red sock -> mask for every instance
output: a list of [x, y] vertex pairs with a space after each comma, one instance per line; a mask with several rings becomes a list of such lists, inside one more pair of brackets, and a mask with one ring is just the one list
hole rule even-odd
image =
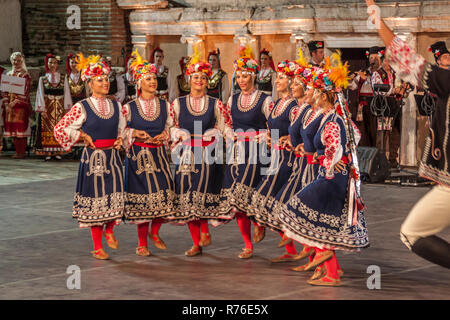
[[337, 270], [342, 270], [342, 268], [341, 268], [336, 256], [335, 252], [333, 250], [333, 256], [336, 260]]
[[324, 263], [325, 266], [327, 271], [327, 276], [334, 279], [339, 279], [338, 273], [337, 272], [338, 268], [337, 267], [338, 265], [336, 256], [333, 253], [333, 257], [325, 262]]
[[289, 244], [285, 245], [286, 251], [289, 254], [296, 255], [298, 253], [295, 247], [294, 241], [291, 241]]
[[194, 246], [199, 246], [200, 236], [200, 222], [198, 220], [194, 221], [188, 222], [188, 226], [190, 231]]
[[147, 238], [149, 226], [149, 222], [145, 222], [147, 223], [142, 223], [137, 225], [138, 238], [139, 242], [138, 241], [138, 246], [141, 246], [148, 247], [148, 243]]
[[106, 233], [110, 234], [113, 233], [114, 225], [115, 227], [115, 223], [113, 220], [112, 222], [108, 222], [106, 225], [105, 229]]
[[91, 234], [94, 246], [94, 250], [98, 250], [103, 248], [102, 243], [102, 238], [103, 226], [92, 226], [91, 229]]
[[163, 222], [163, 219], [161, 218], [156, 218], [152, 220], [151, 229], [150, 231], [151, 235], [158, 235]]
[[201, 219], [200, 222], [200, 228], [202, 233], [209, 233], [209, 229], [208, 220], [204, 219]]
[[245, 244], [245, 248], [249, 249], [253, 249], [253, 246], [251, 240], [251, 223], [245, 213], [239, 212], [237, 213], [236, 214], [236, 220], [239, 227]]

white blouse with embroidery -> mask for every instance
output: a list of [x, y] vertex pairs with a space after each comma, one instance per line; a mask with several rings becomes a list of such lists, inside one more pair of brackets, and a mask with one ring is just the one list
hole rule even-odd
[[[186, 131], [179, 128], [179, 121], [180, 107], [179, 98], [175, 99], [170, 107], [171, 109], [169, 113], [168, 122], [166, 126], [170, 131], [170, 136], [172, 141], [176, 141], [182, 136], [186, 136]], [[226, 128], [231, 126], [231, 124], [225, 110], [225, 107], [221, 101], [218, 99], [214, 111], [216, 122], [214, 128], [209, 130], [205, 132], [204, 136], [213, 136], [219, 134], [219, 133], [224, 134]], [[194, 112], [200, 113], [206, 106], [206, 94], [200, 98], [194, 98], [188, 94], [187, 98], [190, 102], [189, 103]]]
[[[258, 95], [259, 90], [255, 90], [250, 94], [245, 94], [241, 93], [241, 102], [242, 108], [247, 109], [253, 104]], [[234, 135], [232, 128], [232, 119], [231, 114], [232, 96], [228, 99], [228, 103], [225, 107], [225, 113], [227, 114], [226, 118], [229, 118], [229, 126], [225, 129], [224, 133], [228, 136]], [[262, 109], [262, 113], [263, 113], [266, 119], [268, 119], [272, 110], [274, 106], [274, 102], [270, 96], [267, 96], [263, 103]]]
[[[325, 179], [334, 179], [334, 166], [341, 160], [344, 153], [344, 148], [342, 144], [341, 130], [339, 124], [335, 121], [329, 121], [325, 126], [321, 134], [321, 141], [325, 147], [323, 164], [325, 168], [326, 172]], [[353, 128], [354, 136], [356, 145], [358, 145], [361, 137], [361, 133], [355, 124], [350, 120]], [[332, 111], [323, 117], [322, 123], [328, 119], [332, 112], [336, 111]], [[348, 137], [347, 142], [348, 144]]]
[[[46, 111], [44, 96], [44, 85], [42, 77], [39, 79], [38, 86], [35, 104], [35, 112], [42, 112]], [[63, 105], [65, 110], [69, 110], [73, 105], [67, 78], [65, 76], [64, 83], [64, 101]], [[60, 81], [61, 74], [58, 72], [52, 73], [46, 73], [45, 76], [49, 82], [49, 83], [57, 85]]]
[[[151, 119], [151, 118], [155, 117], [158, 110], [156, 108], [158, 102], [157, 97], [150, 100], [146, 100], [138, 97], [139, 104], [138, 102], [137, 106], [143, 114], [145, 116]], [[126, 149], [130, 148], [135, 140], [132, 135], [134, 128], [127, 128], [122, 136], [123, 137], [124, 145]], [[170, 115], [171, 109], [170, 103], [166, 102], [166, 108], [167, 116], [164, 130], [169, 133], [173, 122]], [[122, 107], [125, 113], [125, 117], [127, 122], [131, 121], [131, 110], [128, 103]]]
[[[70, 110], [57, 124], [54, 129], [54, 137], [58, 142], [66, 151], [70, 151], [73, 145], [79, 140], [81, 132], [81, 128], [87, 118], [87, 115], [83, 105], [78, 101]], [[94, 107], [96, 112], [102, 115], [107, 115], [111, 112], [112, 102], [108, 99], [99, 99], [91, 96], [89, 99]], [[120, 103], [118, 103], [119, 107], [119, 121], [117, 138], [121, 137], [123, 138], [129, 136], [126, 117], [126, 111]]]

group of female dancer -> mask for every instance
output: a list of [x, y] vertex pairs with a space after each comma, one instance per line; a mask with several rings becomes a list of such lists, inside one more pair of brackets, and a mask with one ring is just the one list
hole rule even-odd
[[[102, 245], [103, 233], [109, 248], [118, 249], [118, 242], [112, 230], [124, 220], [137, 225], [138, 243], [136, 254], [149, 257], [147, 237], [160, 249], [167, 249], [158, 234], [162, 223], [187, 224], [194, 244], [184, 253], [190, 257], [202, 254], [202, 248], [212, 243], [209, 225], [216, 226], [236, 219], [245, 244], [238, 258], [247, 259], [253, 256], [253, 242], [262, 241], [266, 227], [281, 233], [280, 247], [285, 246], [286, 253], [272, 262], [294, 261], [309, 257], [309, 262], [292, 270], [299, 271], [315, 271], [308, 283], [315, 285], [339, 286], [342, 273], [336, 258], [335, 250], [356, 251], [369, 245], [363, 214], [350, 209], [349, 176], [355, 172], [349, 146], [350, 130], [357, 138], [358, 130], [344, 122], [335, 93], [347, 80], [347, 71], [337, 55], [322, 68], [309, 66], [301, 56], [297, 62], [284, 60], [278, 64], [276, 83], [279, 98], [274, 104], [270, 96], [254, 87], [259, 65], [248, 55], [235, 60], [236, 79], [241, 91], [230, 97], [226, 106], [219, 100], [205, 94], [212, 66], [193, 55], [187, 68], [191, 89], [190, 94], [176, 99], [171, 105], [155, 96], [157, 83], [155, 67], [134, 51], [131, 66], [139, 95], [136, 99], [124, 105], [106, 98], [109, 89], [108, 74], [110, 70], [99, 58], [78, 56], [78, 66], [93, 95], [75, 104], [54, 129], [55, 138], [66, 151], [82, 138], [86, 146], [81, 157], [73, 213], [81, 227], [90, 227], [94, 246], [93, 256], [98, 259], [109, 259]], [[119, 149], [126, 149], [124, 175]], [[303, 244], [303, 250], [298, 254], [293, 241]], [[252, 221], [255, 232], [252, 243], [251, 232]], [[171, 161], [176, 165], [174, 175], [170, 166]]]

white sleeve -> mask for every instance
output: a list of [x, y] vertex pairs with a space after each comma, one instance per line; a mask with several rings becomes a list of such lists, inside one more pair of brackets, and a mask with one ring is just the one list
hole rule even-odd
[[[122, 112], [121, 112], [126, 122], [126, 127], [122, 132], [121, 136], [123, 140], [123, 145], [125, 149], [129, 149], [133, 143], [134, 142], [134, 138], [132, 137], [133, 133], [133, 128], [131, 128], [127, 125], [128, 123], [131, 119], [131, 111], [129, 105], [130, 104], [126, 104], [122, 106]], [[119, 127], [121, 126], [120, 119], [119, 121]]]
[[268, 119], [272, 110], [274, 106], [274, 104], [272, 98], [269, 96], [267, 96], [263, 104], [262, 111], [266, 118], [267, 119]]
[[229, 97], [230, 91], [228, 75], [226, 74], [225, 74], [222, 79], [222, 103], [223, 103], [227, 102]]
[[177, 132], [179, 129], [178, 121], [178, 117], [180, 112], [180, 106], [178, 98], [176, 98], [171, 105], [168, 101], [167, 104], [171, 106], [170, 107], [169, 111], [169, 115], [166, 122], [166, 131], [167, 129], [170, 136], [170, 139], [173, 141], [177, 140], [176, 136], [175, 136]]
[[68, 78], [66, 74], [65, 76], [64, 83], [64, 109], [66, 110], [70, 110], [70, 109], [73, 105], [70, 89], [68, 82]]
[[278, 95], [275, 82], [277, 74], [278, 73], [274, 72], [272, 74], [272, 81], [271, 79], [272, 87], [272, 99], [273, 101], [277, 101], [278, 97]]
[[125, 89], [125, 85], [123, 77], [120, 75], [116, 75], [117, 88], [118, 90], [114, 96], [117, 102], [121, 103], [120, 104], [124, 102], [126, 92]]
[[39, 79], [37, 92], [36, 96], [35, 109], [36, 112], [43, 112], [46, 110], [44, 96], [44, 91], [43, 80], [41, 76]]
[[177, 77], [175, 77], [173, 83], [174, 81], [174, 98], [172, 99], [178, 98], [180, 95], [180, 93], [178, 85], [178, 81]]
[[174, 79], [172, 78], [172, 74], [170, 69], [169, 68], [167, 78], [168, 90], [168, 94], [169, 102], [171, 103], [177, 98], [177, 94], [176, 89], [177, 85], [174, 83]]
[[358, 87], [358, 85], [360, 77], [358, 74], [353, 80], [354, 81], [350, 81], [349, 85], [349, 89], [352, 90], [356, 90]]
[[70, 109], [57, 124], [54, 128], [54, 136], [56, 140], [62, 146], [65, 151], [70, 151], [71, 147], [79, 140], [81, 132], [81, 128], [83, 124], [86, 120], [86, 113], [83, 107], [79, 102]]

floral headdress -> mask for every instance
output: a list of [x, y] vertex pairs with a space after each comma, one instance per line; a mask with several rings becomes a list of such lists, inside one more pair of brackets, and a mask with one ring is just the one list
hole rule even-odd
[[295, 71], [299, 68], [299, 66], [296, 62], [287, 60], [283, 60], [285, 61], [281, 61], [277, 66], [277, 72], [281, 73], [289, 77], [293, 77], [295, 75]]
[[198, 50], [197, 46], [194, 46], [194, 51], [193, 55], [189, 57], [189, 63], [186, 70], [186, 74], [189, 76], [194, 74], [197, 73], [202, 73], [206, 74], [208, 78], [211, 77], [212, 73], [212, 69], [210, 64], [206, 62], [200, 60], [200, 54]]
[[76, 55], [77, 68], [81, 73], [81, 78], [84, 82], [92, 78], [104, 75], [108, 75], [110, 73], [111, 69], [107, 66], [105, 62], [101, 61], [101, 57], [97, 55], [98, 56], [90, 55], [88, 58], [84, 57], [82, 53]]
[[152, 73], [157, 74], [157, 70], [155, 66], [148, 61], [142, 58], [142, 56], [138, 53], [137, 48], [136, 50], [132, 52], [131, 56], [133, 60], [130, 64], [130, 69], [132, 70], [133, 76], [136, 82], [137, 82], [143, 78], [146, 74]]
[[343, 88], [347, 88], [349, 84], [348, 69], [348, 63], [343, 64], [341, 60], [341, 54], [338, 50], [338, 52], [332, 54], [331, 59], [327, 58], [324, 68], [314, 68], [312, 74], [313, 72], [313, 86], [318, 89], [326, 91], [334, 91], [338, 92]]

